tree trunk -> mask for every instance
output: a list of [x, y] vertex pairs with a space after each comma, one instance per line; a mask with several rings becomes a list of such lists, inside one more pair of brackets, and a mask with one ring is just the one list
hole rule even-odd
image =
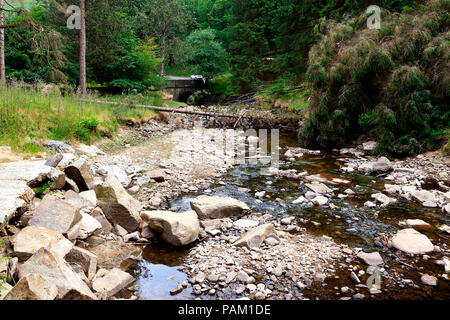
[[161, 37], [161, 49], [160, 47], [161, 53], [161, 57], [163, 61], [161, 62], [160, 67], [160, 75], [161, 77], [165, 76], [165, 69], [166, 51], [166, 36], [164, 33]]
[[[2, 83], [6, 82], [5, 60], [5, 37], [4, 28], [0, 28], [0, 83]], [[0, 10], [0, 25], [3, 25], [4, 21], [4, 11]], [[0, 0], [0, 9], [4, 8], [4, 0]]]
[[80, 92], [81, 96], [85, 97], [87, 93], [86, 74], [86, 26], [85, 15], [86, 11], [85, 4], [85, 0], [80, 0], [80, 43], [79, 63], [80, 71], [80, 80], [79, 78]]

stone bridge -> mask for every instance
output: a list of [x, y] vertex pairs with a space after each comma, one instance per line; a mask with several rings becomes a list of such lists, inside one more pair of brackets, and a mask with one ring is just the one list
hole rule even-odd
[[166, 91], [173, 95], [173, 100], [181, 102], [187, 102], [188, 98], [194, 93], [205, 88], [205, 82], [202, 78], [198, 79], [188, 77], [170, 76], [166, 76], [165, 79], [166, 85], [165, 87]]

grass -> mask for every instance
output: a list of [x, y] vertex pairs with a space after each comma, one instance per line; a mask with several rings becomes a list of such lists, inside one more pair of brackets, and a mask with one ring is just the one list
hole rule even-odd
[[159, 106], [163, 103], [161, 96], [153, 93], [145, 95], [127, 96], [107, 96], [99, 97], [91, 94], [87, 99], [91, 101], [100, 100], [123, 102], [121, 106], [114, 106], [85, 102], [76, 95], [71, 94], [65, 95], [60, 94], [58, 89], [45, 92], [39, 84], [31, 88], [17, 83], [13, 85], [0, 87], [0, 145], [6, 145], [11, 147], [13, 151], [28, 154], [33, 154], [43, 151], [38, 142], [50, 140], [59, 140], [69, 142], [78, 142], [91, 143], [97, 139], [104, 137], [111, 137], [124, 121], [129, 119], [148, 120], [155, 117], [156, 113], [148, 109], [128, 107], [133, 103], [148, 104]]

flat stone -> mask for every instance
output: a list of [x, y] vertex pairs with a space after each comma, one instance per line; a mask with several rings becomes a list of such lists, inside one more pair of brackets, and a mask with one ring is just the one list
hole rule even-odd
[[59, 232], [63, 234], [67, 234], [81, 221], [82, 217], [79, 209], [53, 195], [47, 195], [42, 199], [33, 216], [29, 221], [29, 225], [42, 227]]
[[224, 218], [234, 216], [242, 216], [250, 213], [249, 207], [244, 203], [238, 200], [231, 198], [223, 197], [219, 197], [201, 196], [191, 201], [191, 205], [192, 209], [196, 211], [198, 215], [201, 219], [211, 219]]
[[392, 238], [392, 243], [395, 248], [409, 254], [423, 254], [434, 251], [434, 247], [428, 237], [424, 235], [413, 229], [404, 229], [399, 231], [398, 231], [396, 235]]
[[264, 240], [271, 234], [275, 231], [274, 224], [268, 223], [257, 227], [242, 235], [240, 239], [235, 242], [234, 245], [240, 247], [245, 246], [243, 247], [251, 248], [260, 247]]
[[43, 227], [35, 226], [28, 226], [12, 237], [10, 240], [14, 250], [13, 255], [17, 257], [22, 261], [26, 260], [36, 253], [40, 248], [46, 248], [62, 258], [73, 248], [73, 244], [60, 233]]
[[96, 273], [97, 269], [97, 256], [89, 251], [75, 246], [71, 250], [64, 259], [69, 263], [74, 263], [80, 265], [83, 269], [87, 276], [89, 280], [92, 280]]
[[113, 268], [115, 269], [110, 270], [107, 274], [94, 280], [92, 286], [93, 290], [100, 293], [105, 294], [109, 297], [113, 296], [123, 289], [129, 286], [135, 279], [129, 274], [117, 268]]
[[430, 286], [436, 286], [437, 284], [438, 279], [436, 277], [426, 274], [424, 274], [421, 278], [421, 283]]
[[334, 192], [324, 184], [322, 183], [312, 183], [310, 184], [305, 184], [306, 187], [312, 191], [317, 194], [326, 194]]
[[164, 182], [165, 180], [165, 174], [163, 170], [157, 169], [155, 170], [153, 170], [146, 173], [147, 177], [151, 179], [156, 181], [157, 182]]
[[110, 269], [117, 267], [125, 260], [129, 258], [135, 253], [137, 249], [134, 245], [125, 243], [121, 241], [109, 240], [94, 246], [88, 247], [87, 250], [97, 256], [97, 264], [99, 268], [103, 268]]
[[358, 253], [357, 257], [366, 263], [367, 265], [372, 266], [376, 266], [384, 264], [384, 262], [381, 256], [378, 252], [366, 253], [362, 251]]
[[190, 211], [183, 213], [176, 213], [168, 211], [144, 211], [141, 215], [142, 219], [155, 231], [161, 234], [162, 239], [171, 244], [177, 246], [182, 246], [194, 242], [198, 237], [200, 230], [200, 225], [196, 211]]
[[94, 208], [95, 204], [83, 197], [78, 193], [75, 192], [71, 190], [68, 190], [65, 196], [65, 201], [76, 207], [80, 209], [89, 208]]
[[106, 217], [101, 209], [97, 207], [89, 214], [94, 218], [101, 224], [101, 228], [94, 231], [95, 236], [96, 235], [101, 234], [105, 234], [110, 233], [113, 229], [113, 227]]
[[25, 181], [8, 181], [4, 180], [0, 182], [0, 231], [7, 225], [11, 218], [18, 214], [25, 212], [34, 197], [34, 191], [29, 187]]
[[431, 225], [420, 219], [409, 219], [405, 222], [408, 227], [411, 228], [415, 229], [419, 231], [433, 231], [434, 229], [435, 228]]
[[2, 181], [24, 181], [28, 186], [33, 187], [40, 185], [48, 181], [52, 182], [50, 189], [59, 189], [65, 186], [65, 177], [64, 173], [52, 167], [45, 165], [45, 160], [42, 161], [25, 161], [6, 163], [0, 165], [0, 184], [6, 183]]

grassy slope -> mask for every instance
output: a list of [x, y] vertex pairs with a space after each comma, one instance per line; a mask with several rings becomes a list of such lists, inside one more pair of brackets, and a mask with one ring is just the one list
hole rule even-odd
[[[131, 118], [137, 120], [148, 120], [156, 115], [152, 110], [145, 109], [131, 108], [124, 106], [110, 106], [84, 102], [74, 95], [61, 95], [57, 90], [51, 90], [45, 95], [41, 89], [27, 89], [16, 86], [0, 87], [0, 145], [12, 146], [13, 151], [27, 153], [35, 153], [40, 151], [40, 146], [33, 142], [49, 140], [59, 140], [71, 142], [81, 141], [89, 143], [100, 137], [109, 136], [118, 128], [123, 121]], [[162, 99], [155, 95], [142, 96], [134, 97], [127, 96], [105, 97], [100, 98], [102, 99], [117, 101], [123, 101], [127, 104], [132, 103], [138, 103], [149, 104], [158, 106], [162, 105]], [[91, 95], [88, 99], [100, 99]]]

